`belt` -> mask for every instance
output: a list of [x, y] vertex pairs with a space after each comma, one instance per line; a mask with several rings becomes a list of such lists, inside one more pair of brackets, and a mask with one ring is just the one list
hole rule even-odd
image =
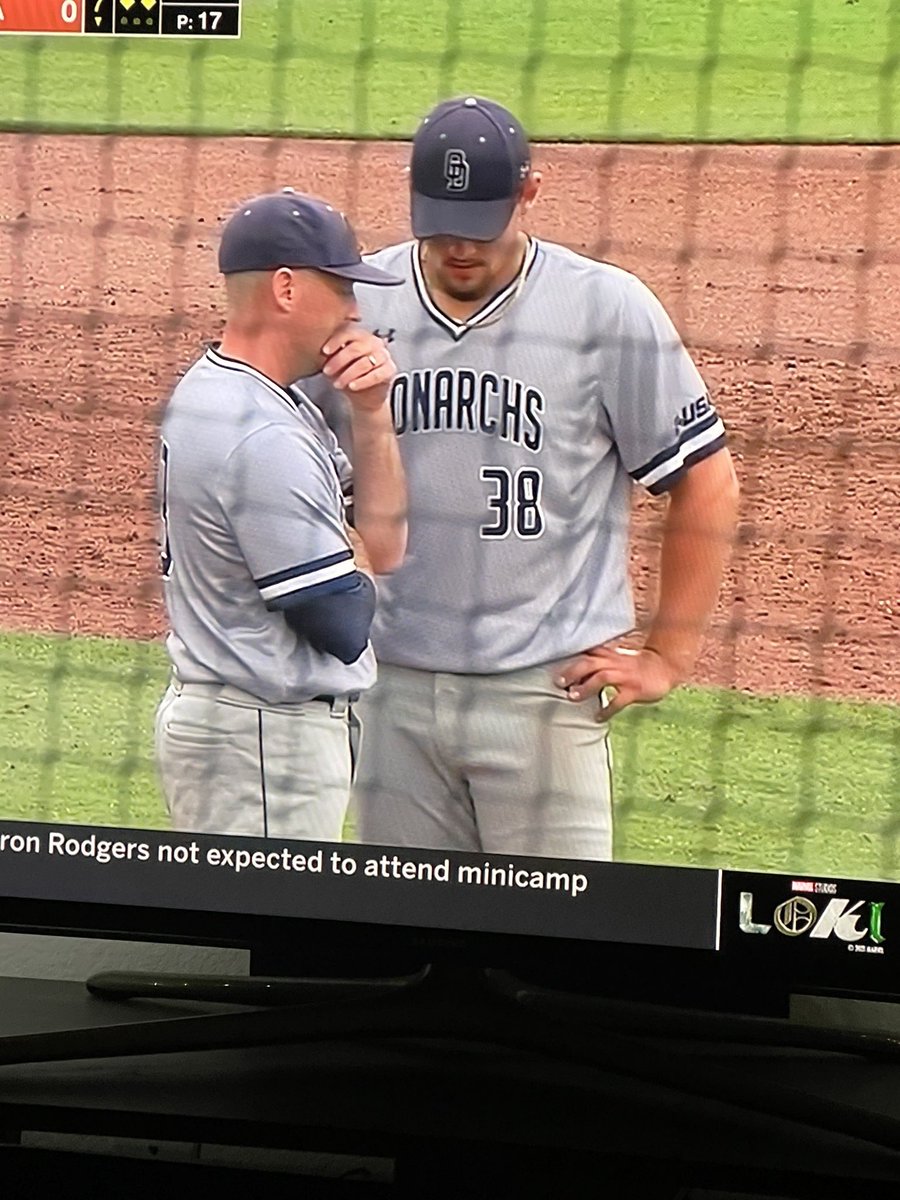
[[312, 697], [312, 702], [320, 702], [329, 704], [331, 712], [331, 716], [339, 719], [345, 717], [348, 713], [351, 705], [357, 701], [359, 697], [359, 693], [352, 693], [344, 696], [320, 695]]
[[[238, 704], [247, 707], [258, 708], [281, 707], [268, 705], [256, 696], [228, 685], [217, 683], [185, 683], [178, 678], [174, 670], [170, 679], [175, 692], [192, 691], [213, 692], [221, 696], [224, 701]], [[359, 700], [360, 692], [339, 695], [319, 694], [305, 701], [295, 702], [298, 708], [305, 703], [327, 703], [335, 715], [344, 715], [351, 704]]]

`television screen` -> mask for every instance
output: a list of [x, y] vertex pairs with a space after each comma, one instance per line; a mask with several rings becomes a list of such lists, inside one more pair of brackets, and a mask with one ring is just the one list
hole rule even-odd
[[[879, 67], [898, 49], [883, 30], [874, 47], [856, 7], [809, 29], [783, 6], [765, 4], [717, 28], [715, 54], [691, 21], [677, 62], [656, 26], [598, 28], [596, 53], [536, 10], [526, 46], [512, 5], [497, 13], [491, 60], [478, 53], [472, 13], [426, 1], [402, 24], [373, 6], [222, 5], [201, 15], [164, 2], [93, 14], [85, 4], [39, 28], [29, 6], [3, 5], [7, 71], [0, 136], [2, 372], [0, 923], [26, 925], [33, 910], [104, 929], [115, 909], [160, 934], [191, 915], [224, 939], [239, 919], [290, 921], [308, 946], [340, 928], [383, 943], [393, 929], [477, 940], [591, 956], [612, 944], [783, 966], [853, 989], [887, 989], [898, 898], [898, 561], [897, 160], [882, 143], [895, 133]], [[388, 512], [394, 434], [409, 485], [408, 543], [357, 546]], [[232, 724], [174, 721], [160, 762], [155, 730], [161, 705], [184, 693], [226, 709]], [[373, 553], [378, 693], [371, 650], [333, 641], [367, 635], [367, 553]], [[730, 522], [710, 465], [730, 454], [741, 490]], [[377, 345], [368, 382], [369, 409], [346, 381]], [[288, 444], [303, 443], [314, 482], [295, 479]], [[387, 280], [356, 275], [354, 235]], [[333, 332], [358, 304], [357, 350]], [[342, 799], [351, 740], [358, 789], [348, 809]], [[296, 766], [300, 735], [315, 747], [311, 780]], [[636, 701], [598, 723], [599, 706], [622, 696]], [[824, 65], [801, 72], [796, 48], [813, 48]], [[246, 773], [256, 771], [259, 810], [248, 814]], [[711, 610], [695, 659], [689, 631]], [[190, 790], [202, 762], [209, 786]]]

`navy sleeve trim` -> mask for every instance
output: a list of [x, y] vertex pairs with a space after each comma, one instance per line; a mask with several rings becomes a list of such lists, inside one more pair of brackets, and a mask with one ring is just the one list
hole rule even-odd
[[718, 415], [714, 412], [700, 422], [683, 431], [675, 444], [657, 454], [645, 464], [630, 473], [635, 480], [652, 492], [665, 478], [682, 470], [690, 458], [698, 451], [726, 436], [724, 426]]
[[663, 477], [647, 489], [653, 495], [660, 495], [666, 492], [688, 473], [690, 467], [712, 455], [725, 447], [726, 439], [724, 433], [712, 442], [706, 443], [690, 454], [685, 457], [677, 469]]
[[334, 595], [350, 591], [356, 586], [360, 576], [358, 571], [354, 568], [352, 572], [336, 579], [324, 581], [313, 586], [293, 591], [266, 602], [266, 606], [269, 611], [284, 611], [301, 606], [309, 601], [320, 597]]
[[690, 437], [713, 427], [718, 419], [717, 413], [713, 412], [700, 422], [688, 429], [683, 430], [675, 444], [657, 453], [654, 457], [631, 473], [636, 478], [644, 475], [653, 471], [678, 452], [679, 447]]
[[272, 603], [285, 597], [352, 574], [356, 571], [352, 551], [348, 548], [338, 552], [256, 579], [256, 583], [267, 606], [272, 607]]

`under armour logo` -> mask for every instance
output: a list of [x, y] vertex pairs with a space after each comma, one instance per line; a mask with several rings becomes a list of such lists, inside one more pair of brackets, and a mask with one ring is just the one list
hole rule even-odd
[[444, 172], [446, 183], [446, 190], [460, 192], [467, 191], [469, 184], [469, 165], [464, 151], [460, 149], [450, 149], [445, 152], [444, 167]]
[[373, 331], [374, 336], [378, 337], [388, 344], [394, 341], [396, 332], [395, 328], [392, 327], [385, 330], [378, 328]]

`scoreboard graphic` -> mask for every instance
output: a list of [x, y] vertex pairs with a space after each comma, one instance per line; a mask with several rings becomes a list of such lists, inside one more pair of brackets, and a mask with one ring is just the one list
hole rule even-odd
[[223, 0], [217, 3], [202, 3], [195, 0], [0, 0], [0, 34], [60, 34], [138, 36], [240, 37], [240, 0]]

